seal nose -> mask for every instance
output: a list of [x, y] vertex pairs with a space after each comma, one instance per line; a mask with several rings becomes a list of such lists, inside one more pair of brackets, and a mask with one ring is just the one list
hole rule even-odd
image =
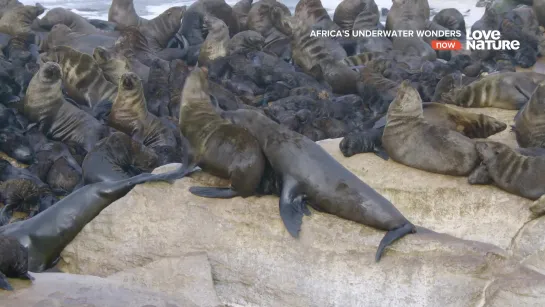
[[134, 78], [132, 78], [133, 76], [129, 74], [126, 74], [122, 76], [122, 84], [124, 88], [124, 89], [128, 90], [132, 90], [134, 87]]
[[43, 68], [44, 77], [51, 80], [55, 80], [59, 79], [61, 75], [60, 72], [60, 68], [56, 63], [50, 62], [48, 62], [44, 64], [44, 70]]

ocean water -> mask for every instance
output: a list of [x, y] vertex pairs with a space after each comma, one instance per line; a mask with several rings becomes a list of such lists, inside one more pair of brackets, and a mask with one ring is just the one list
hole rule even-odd
[[[111, 2], [107, 0], [20, 0], [23, 4], [32, 5], [38, 2], [48, 9], [59, 7], [67, 8], [82, 16], [89, 18], [107, 20], [108, 12]], [[465, 17], [466, 25], [468, 28], [484, 14], [484, 7], [480, 8], [476, 7], [477, 0], [428, 0], [432, 10], [432, 14], [446, 8], [457, 8]], [[195, 1], [158, 0], [156, 1], [134, 0], [135, 8], [138, 14], [143, 18], [150, 19], [158, 15], [170, 7], [178, 5], [189, 5]], [[322, 3], [332, 17], [336, 6], [342, 1], [336, 0], [323, 0]], [[375, 0], [378, 8], [391, 8], [391, 0]], [[293, 11], [298, 1], [293, 0], [281, 1]], [[237, 1], [227, 0], [227, 4], [234, 5]], [[385, 17], [381, 18], [384, 22]]]

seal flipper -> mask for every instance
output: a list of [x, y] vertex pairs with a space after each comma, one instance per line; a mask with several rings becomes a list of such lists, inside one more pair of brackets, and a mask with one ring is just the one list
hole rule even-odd
[[189, 187], [189, 191], [193, 194], [197, 196], [208, 198], [213, 198], [228, 199], [233, 198], [239, 196], [239, 193], [238, 193], [234, 190], [230, 188], [208, 187], [194, 187]]
[[18, 278], [24, 280], [28, 280], [32, 281], [36, 279], [35, 278], [27, 272], [23, 274], [18, 276]]
[[12, 291], [14, 290], [8, 281], [6, 276], [1, 272], [0, 273], [0, 289], [6, 290], [8, 291]]
[[282, 190], [279, 203], [280, 215], [286, 228], [292, 237], [298, 238], [302, 223], [303, 215], [310, 215], [310, 212], [304, 200], [304, 195], [297, 195], [297, 182], [291, 178], [283, 179], [284, 184]]
[[389, 156], [385, 150], [384, 148], [380, 147], [375, 147], [374, 149], [374, 153], [379, 157], [387, 161], [388, 159], [389, 161]]
[[388, 231], [381, 241], [377, 250], [375, 260], [379, 262], [385, 248], [395, 241], [401, 238], [409, 233], [416, 233], [416, 227], [410, 223], [407, 223], [402, 226], [396, 229], [390, 230]]
[[2, 226], [8, 224], [12, 216], [12, 212], [14, 205], [10, 203], [9, 204], [5, 204], [5, 205], [0, 212], [0, 226]]

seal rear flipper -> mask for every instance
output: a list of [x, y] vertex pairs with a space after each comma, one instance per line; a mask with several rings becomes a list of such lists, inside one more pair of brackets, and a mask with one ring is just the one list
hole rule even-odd
[[379, 262], [384, 251], [384, 249], [395, 241], [403, 237], [409, 233], [417, 232], [415, 226], [410, 223], [407, 223], [402, 226], [396, 229], [388, 231], [381, 241], [377, 250], [375, 260]]
[[239, 193], [235, 191], [230, 188], [208, 187], [194, 187], [189, 187], [189, 191], [193, 194], [197, 196], [208, 198], [215, 198], [228, 199], [233, 198], [239, 196]]
[[18, 278], [24, 280], [28, 280], [32, 281], [36, 279], [32, 276], [27, 272], [28, 273], [23, 274], [18, 276]]
[[381, 147], [379, 147], [374, 149], [374, 153], [379, 157], [387, 161], [388, 159], [389, 161], [389, 156], [386, 151]]
[[13, 289], [9, 282], [8, 281], [6, 276], [1, 272], [0, 273], [0, 289], [1, 289], [9, 291], [13, 291]]
[[283, 192], [280, 201], [279, 205], [280, 209], [280, 215], [285, 226], [288, 231], [293, 238], [298, 238], [299, 234], [301, 228], [303, 215], [309, 216], [311, 214], [304, 201], [302, 195], [300, 195], [291, 200], [285, 198]]

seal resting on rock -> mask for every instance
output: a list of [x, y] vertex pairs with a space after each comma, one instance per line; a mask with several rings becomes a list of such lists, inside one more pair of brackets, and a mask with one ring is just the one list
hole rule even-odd
[[5, 12], [0, 19], [0, 32], [14, 36], [15, 35], [23, 33], [27, 33], [31, 31], [31, 27], [36, 18], [44, 12], [45, 8], [41, 4], [37, 3], [35, 6], [31, 6], [27, 5], [23, 6], [19, 6]]
[[82, 165], [84, 181], [88, 184], [105, 181], [115, 181], [124, 179], [141, 174], [143, 172], [151, 172], [157, 165], [157, 156], [152, 150], [133, 140], [126, 134], [120, 132], [116, 132], [97, 143], [95, 147], [86, 156]]
[[0, 235], [0, 289], [13, 291], [13, 289], [6, 277], [14, 278], [18, 278], [26, 280], [35, 280], [28, 272], [28, 252], [26, 248], [20, 244], [18, 240], [10, 236]]
[[246, 128], [256, 139], [279, 179], [281, 188], [279, 205], [280, 215], [287, 230], [294, 237], [298, 237], [302, 223], [303, 214], [310, 215], [306, 202], [315, 209], [339, 216], [339, 217], [379, 229], [388, 231], [381, 241], [377, 250], [375, 260], [379, 261], [385, 248], [393, 242], [409, 233], [417, 231], [415, 227], [396, 209], [394, 205], [358, 178], [327, 153], [324, 149], [311, 140], [275, 122], [259, 112], [242, 108], [241, 110], [223, 112], [222, 116], [237, 125]]
[[207, 71], [196, 67], [187, 78], [182, 93], [180, 112], [180, 130], [187, 140], [185, 152], [192, 152], [187, 161], [182, 165], [181, 174], [188, 169], [192, 169], [198, 165], [206, 172], [222, 178], [229, 178], [231, 182], [231, 188], [192, 187], [190, 190], [193, 194], [205, 197], [228, 198], [239, 196], [245, 197], [255, 195], [264, 171], [266, 160], [256, 139], [246, 130], [222, 118], [216, 112], [219, 106], [214, 107], [211, 102]]
[[411, 85], [407, 80], [402, 82], [396, 97], [389, 107], [387, 115], [387, 121], [382, 138], [382, 144], [388, 154], [393, 160], [408, 166], [435, 173], [458, 176], [468, 176], [478, 164], [479, 160], [475, 147], [474, 141], [463, 135], [444, 127], [431, 124], [424, 118], [421, 98], [416, 90]]
[[108, 36], [100, 34], [93, 34], [81, 33], [72, 31], [69, 27], [63, 24], [55, 24], [42, 44], [41, 49], [46, 50], [59, 46], [66, 46], [71, 47], [77, 51], [92, 55], [95, 47], [100, 46], [108, 48], [113, 47], [117, 39], [116, 37]]
[[65, 100], [62, 93], [62, 73], [59, 64], [52, 62], [42, 64], [38, 73], [32, 78], [25, 96], [20, 107], [23, 114], [32, 122], [39, 123], [41, 131], [45, 133], [48, 138], [63, 142], [73, 142], [79, 145], [87, 151], [90, 151], [98, 141], [107, 135], [107, 128], [89, 114], [73, 105]]
[[524, 156], [508, 146], [499, 142], [483, 141], [475, 145], [483, 164], [486, 168], [495, 185], [508, 192], [514, 194], [533, 200], [539, 199], [545, 192], [545, 185], [542, 184], [545, 180], [545, 156]]
[[515, 133], [517, 142], [519, 146], [524, 148], [529, 147], [545, 147], [545, 84], [542, 83], [537, 86], [530, 99], [518, 113], [515, 117], [515, 121], [513, 129]]
[[28, 270], [37, 273], [42, 272], [56, 265], [64, 248], [73, 240], [86, 224], [92, 220], [105, 208], [113, 202], [124, 196], [137, 184], [144, 183], [155, 175], [149, 174], [142, 174], [131, 178], [115, 181], [102, 182], [84, 186], [62, 199], [50, 208], [30, 219], [0, 227], [0, 235], [11, 236], [17, 239], [28, 251]]
[[159, 165], [181, 161], [181, 155], [178, 150], [179, 139], [174, 130], [161, 119], [150, 113], [147, 109], [142, 83], [138, 76], [135, 73], [129, 72], [122, 75], [119, 84], [118, 92], [112, 106], [111, 111], [107, 119], [108, 125], [117, 130], [125, 133], [129, 135], [134, 139], [155, 150], [159, 158]]

